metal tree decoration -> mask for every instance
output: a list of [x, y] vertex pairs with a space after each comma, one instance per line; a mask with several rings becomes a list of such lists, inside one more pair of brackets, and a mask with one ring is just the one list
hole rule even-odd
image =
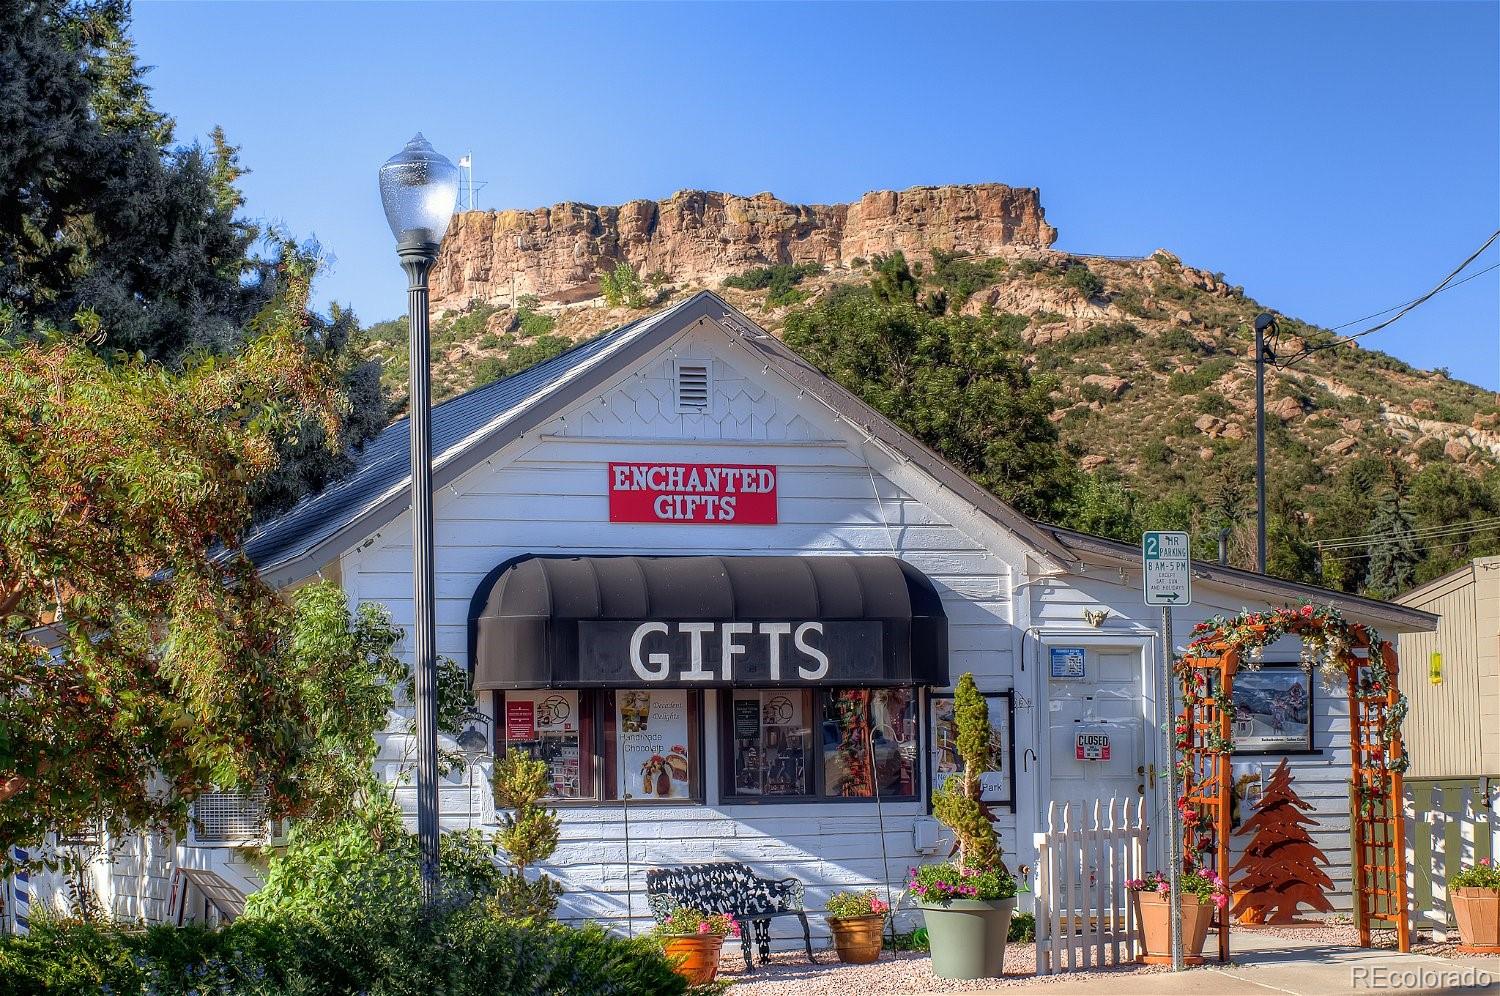
[[1324, 891], [1333, 888], [1333, 882], [1321, 868], [1329, 863], [1327, 857], [1312, 841], [1306, 828], [1320, 823], [1305, 812], [1313, 808], [1293, 792], [1287, 760], [1283, 759], [1273, 774], [1261, 799], [1255, 805], [1255, 815], [1236, 831], [1236, 835], [1254, 834], [1244, 853], [1231, 872], [1245, 872], [1233, 885], [1237, 899], [1232, 911], [1244, 923], [1294, 924], [1298, 904], [1305, 904], [1324, 913], [1333, 911]]

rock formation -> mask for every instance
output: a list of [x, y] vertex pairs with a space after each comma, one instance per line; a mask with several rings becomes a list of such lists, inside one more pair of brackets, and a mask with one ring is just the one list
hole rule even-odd
[[625, 261], [644, 277], [661, 271], [672, 282], [714, 285], [726, 277], [763, 264], [814, 262], [833, 267], [900, 249], [913, 261], [927, 259], [932, 249], [989, 255], [1050, 248], [1058, 233], [1045, 220], [1038, 189], [984, 184], [870, 192], [851, 204], [795, 206], [766, 193], [746, 197], [706, 191], [683, 191], [664, 201], [637, 200], [612, 208], [570, 202], [533, 210], [466, 212], [455, 216], [430, 277], [434, 310], [458, 310], [473, 301], [506, 302], [526, 293], [567, 302], [595, 295], [599, 273]]

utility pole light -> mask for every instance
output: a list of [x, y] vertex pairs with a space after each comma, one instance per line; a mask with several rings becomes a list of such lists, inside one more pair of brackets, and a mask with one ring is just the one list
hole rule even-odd
[[397, 254], [408, 278], [409, 332], [409, 427], [412, 482], [411, 501], [413, 525], [413, 637], [414, 701], [418, 745], [417, 801], [423, 899], [429, 901], [437, 894], [439, 875], [439, 832], [437, 782], [436, 676], [430, 396], [430, 361], [428, 276], [457, 203], [458, 170], [419, 134], [379, 169], [379, 187], [386, 217], [397, 243]]
[[[1261, 313], [1254, 319], [1255, 343], [1257, 524], [1257, 555], [1256, 570], [1265, 575], [1267, 567], [1266, 523], [1267, 519], [1266, 496], [1265, 430], [1265, 409], [1264, 390], [1265, 366], [1267, 362], [1275, 363], [1274, 343], [1277, 327], [1276, 319], [1268, 313]], [[1271, 332], [1271, 342], [1267, 342], [1266, 333]]]

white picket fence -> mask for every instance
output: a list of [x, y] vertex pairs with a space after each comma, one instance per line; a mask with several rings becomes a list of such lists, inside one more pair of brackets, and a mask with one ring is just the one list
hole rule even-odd
[[1083, 803], [1050, 804], [1047, 816], [1047, 830], [1036, 834], [1036, 973], [1051, 974], [1131, 961], [1136, 957], [1139, 935], [1125, 882], [1144, 874], [1149, 830], [1144, 821], [1143, 798], [1093, 803], [1089, 813]]
[[[1407, 829], [1407, 884], [1415, 912], [1413, 928], [1431, 930], [1435, 941], [1458, 938], [1447, 891], [1449, 878], [1463, 867], [1474, 865], [1480, 858], [1500, 855], [1500, 798], [1485, 799], [1482, 785], [1440, 787], [1429, 784], [1407, 785], [1404, 806]], [[1500, 791], [1492, 790], [1491, 796], [1500, 796]]]

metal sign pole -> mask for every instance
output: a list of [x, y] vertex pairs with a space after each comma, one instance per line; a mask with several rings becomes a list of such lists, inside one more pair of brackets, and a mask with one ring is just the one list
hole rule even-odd
[[1173, 606], [1192, 604], [1191, 582], [1192, 578], [1191, 538], [1187, 532], [1149, 531], [1142, 535], [1143, 594], [1146, 606], [1161, 606], [1161, 690], [1158, 697], [1165, 715], [1162, 727], [1165, 738], [1167, 809], [1165, 824], [1167, 828], [1168, 879], [1170, 892], [1169, 920], [1171, 961], [1174, 972], [1183, 970], [1181, 891], [1182, 857], [1182, 815], [1178, 810], [1177, 730], [1174, 688], [1172, 614]]
[[1166, 739], [1168, 814], [1168, 871], [1171, 903], [1169, 911], [1170, 943], [1172, 970], [1176, 972], [1184, 970], [1181, 899], [1181, 820], [1178, 808], [1178, 781], [1176, 741], [1175, 683], [1172, 665], [1172, 652], [1173, 640], [1171, 606], [1162, 606], [1162, 652], [1163, 698], [1166, 715]]

